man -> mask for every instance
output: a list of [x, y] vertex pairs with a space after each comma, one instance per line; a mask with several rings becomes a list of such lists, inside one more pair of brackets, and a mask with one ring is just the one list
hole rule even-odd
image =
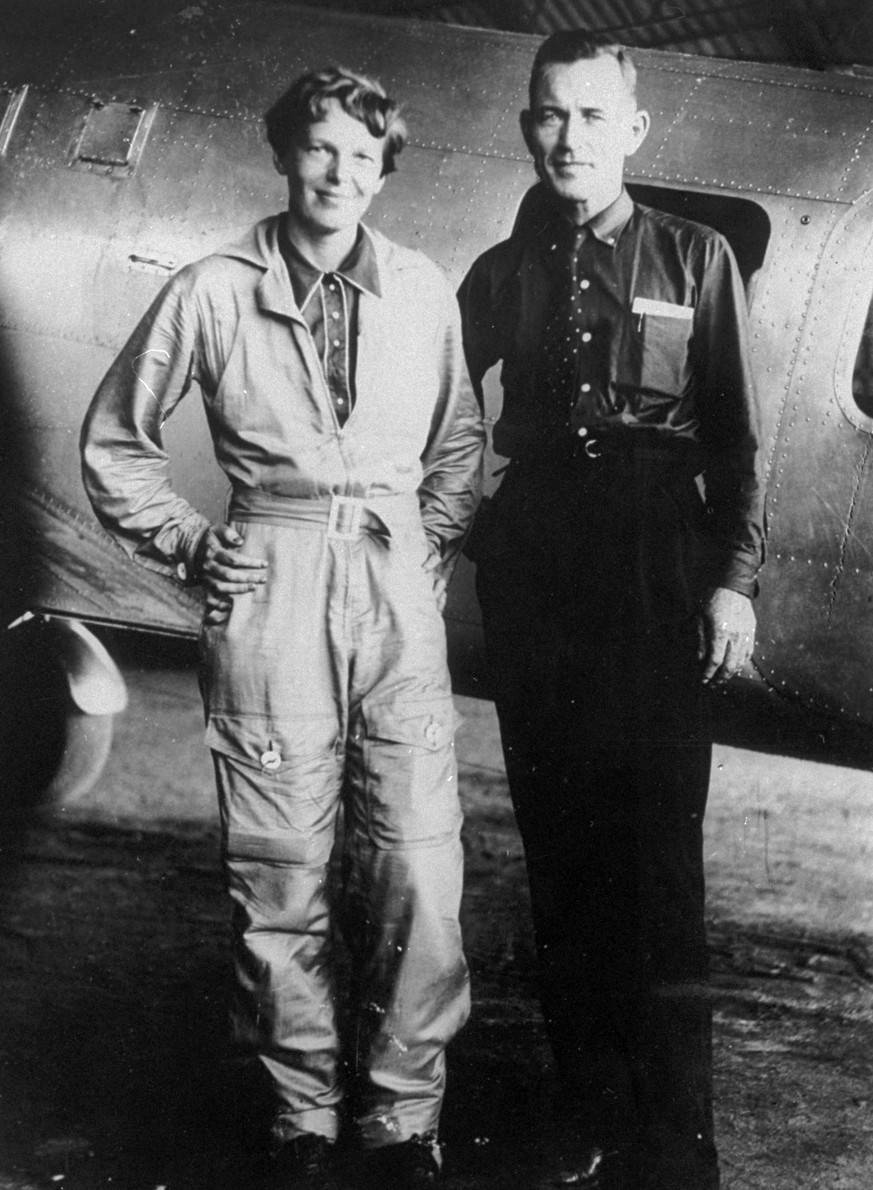
[[[503, 407], [494, 429], [494, 450], [511, 459], [497, 495], [471, 541], [511, 793], [526, 851], [546, 1022], [560, 1077], [560, 1138], [553, 1183], [653, 1190], [711, 1190], [719, 1184], [711, 1105], [710, 1013], [707, 1001], [701, 830], [711, 762], [704, 687], [733, 675], [751, 655], [755, 622], [751, 602], [762, 549], [755, 404], [747, 358], [743, 292], [729, 248], [712, 230], [636, 205], [623, 188], [624, 163], [645, 138], [650, 117], [635, 104], [635, 70], [623, 49], [579, 31], [552, 35], [536, 54], [522, 130], [540, 182], [524, 200], [513, 235], [478, 258], [461, 288], [465, 343], [474, 387], [492, 365], [502, 360]], [[694, 477], [703, 474], [705, 504]]]
[[[281, 1187], [334, 1188], [345, 1061], [368, 1175], [378, 1186], [429, 1186], [440, 1172], [437, 1128], [445, 1080], [444, 1047], [469, 1015], [469, 989], [458, 924], [462, 861], [453, 737], [455, 721], [445, 655], [441, 573], [459, 546], [476, 505], [484, 431], [464, 369], [457, 300], [437, 266], [360, 225], [404, 141], [396, 106], [375, 81], [331, 67], [299, 78], [265, 116], [276, 169], [288, 179], [288, 212], [261, 222], [240, 242], [185, 268], [162, 291], [101, 384], [83, 430], [84, 479], [99, 519], [132, 556], [148, 566], [184, 572], [204, 586], [203, 688], [223, 826], [223, 859], [234, 911], [236, 969], [241, 1000], [239, 1027], [254, 1046], [275, 1098], [269, 1183]], [[227, 524], [212, 525], [169, 488], [160, 426], [194, 381], [201, 389], [217, 458], [232, 484]], [[339, 1051], [333, 963], [334, 903], [353, 959], [354, 1054]], [[333, 891], [329, 862], [340, 803], [345, 811], [341, 887]]]

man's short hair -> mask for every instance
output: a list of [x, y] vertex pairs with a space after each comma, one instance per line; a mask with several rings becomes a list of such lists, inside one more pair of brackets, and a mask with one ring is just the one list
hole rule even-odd
[[353, 72], [343, 67], [331, 66], [320, 70], [306, 73], [296, 79], [283, 95], [264, 114], [268, 142], [278, 158], [284, 157], [296, 139], [313, 124], [324, 118], [328, 101], [333, 99], [339, 102], [346, 113], [364, 124], [373, 137], [384, 138], [382, 175], [390, 174], [395, 168], [395, 159], [405, 145], [407, 129], [399, 113], [399, 107], [376, 80]]
[[605, 55], [614, 57], [618, 63], [629, 95], [634, 100], [636, 96], [636, 69], [627, 51], [620, 45], [610, 40], [607, 36], [584, 30], [564, 30], [552, 34], [539, 47], [532, 66], [529, 89], [529, 99], [531, 110], [535, 105], [537, 88], [541, 76], [548, 66], [555, 64], [570, 64], [580, 60], [589, 60]]

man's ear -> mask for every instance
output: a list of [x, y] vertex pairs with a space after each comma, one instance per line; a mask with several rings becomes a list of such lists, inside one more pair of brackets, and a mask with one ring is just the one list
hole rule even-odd
[[533, 119], [531, 111], [525, 109], [521, 111], [519, 119], [522, 135], [528, 151], [533, 155], [533, 150], [531, 140], [531, 136]]
[[629, 146], [626, 155], [629, 156], [636, 152], [645, 139], [650, 127], [650, 120], [649, 113], [643, 109], [639, 109], [635, 112], [629, 132]]

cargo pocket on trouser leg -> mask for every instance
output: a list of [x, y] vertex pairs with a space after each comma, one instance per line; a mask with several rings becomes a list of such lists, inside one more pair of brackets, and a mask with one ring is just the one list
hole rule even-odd
[[218, 716], [210, 719], [206, 739], [213, 752], [222, 823], [223, 855], [228, 890], [234, 903], [234, 956], [239, 992], [234, 1022], [239, 1040], [255, 1051], [270, 1079], [285, 1134], [293, 1134], [295, 1128], [335, 1136], [337, 1129], [336, 1105], [341, 1097], [338, 1074], [339, 1048], [335, 1019], [327, 867], [334, 836], [339, 797], [334, 722], [323, 717], [281, 724], [254, 716]]
[[346, 850], [346, 919], [361, 981], [358, 1054], [361, 1106], [358, 1122], [365, 1147], [394, 1143], [437, 1129], [445, 1082], [445, 1047], [469, 1015], [469, 986], [458, 921], [462, 883], [461, 820], [453, 743], [456, 717], [450, 697], [420, 701], [399, 700], [364, 705], [362, 717], [365, 736], [352, 754]]
[[235, 858], [245, 857], [308, 866], [324, 863], [329, 857], [338, 805], [339, 783], [336, 748], [337, 725], [333, 717], [317, 716], [307, 719], [279, 720], [257, 715], [211, 715], [205, 736], [222, 779], [218, 789], [225, 853]]
[[461, 821], [454, 742], [455, 729], [458, 719], [450, 696], [433, 699], [363, 703], [361, 753], [354, 758], [355, 803], [354, 820], [376, 847], [393, 848], [432, 846], [458, 834]]

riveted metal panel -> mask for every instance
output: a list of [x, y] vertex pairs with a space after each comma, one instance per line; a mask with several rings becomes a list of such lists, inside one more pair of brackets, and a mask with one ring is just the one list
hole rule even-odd
[[[436, 25], [412, 26], [404, 55], [390, 53], [390, 46], [380, 45], [368, 62], [373, 72], [386, 79], [403, 103], [413, 141], [424, 146], [483, 156], [503, 156], [525, 159], [527, 155], [519, 128], [519, 113], [527, 104], [526, 85], [532, 54], [528, 39], [501, 39], [498, 35], [477, 31], [473, 37], [456, 30], [447, 30], [448, 38]], [[481, 68], [487, 60], [487, 71]]]
[[704, 79], [687, 71], [676, 71], [668, 69], [644, 70], [639, 72], [638, 99], [640, 107], [649, 112], [651, 123], [648, 135], [630, 163], [631, 170], [649, 177], [667, 180], [672, 178], [672, 156], [665, 156], [674, 125], [681, 112], [692, 103], [694, 95]]
[[871, 555], [865, 539], [873, 510], [870, 487], [871, 439], [843, 423], [824, 426], [820, 418], [808, 424], [798, 423], [791, 432], [791, 462], [786, 469], [785, 493], [798, 502], [789, 526], [775, 524], [772, 530], [766, 576], [758, 602], [760, 634], [755, 656], [764, 675], [778, 689], [814, 709], [868, 723], [873, 722], [869, 653], [861, 644], [873, 634], [873, 608], [866, 597], [870, 589]]
[[[527, 77], [538, 38], [447, 28], [428, 23], [377, 21], [284, 6], [260, 5], [212, 12], [204, 6], [190, 6], [153, 22], [143, 19], [118, 25], [118, 14], [87, 43], [81, 40], [62, 70], [65, 85], [81, 94], [98, 93], [106, 100], [170, 101], [200, 112], [260, 119], [264, 107], [301, 70], [341, 59], [352, 67], [377, 74], [405, 104], [414, 141], [426, 146], [525, 159], [517, 124], [518, 111], [525, 105]], [[871, 83], [778, 68], [736, 64], [639, 50], [640, 96], [653, 115], [653, 128], [637, 159], [639, 168], [656, 178], [677, 184], [719, 186], [850, 201], [862, 185], [867, 167], [863, 149], [871, 119]], [[77, 68], [82, 57], [101, 63], [100, 73]], [[827, 154], [835, 137], [847, 151]], [[270, 37], [265, 45], [264, 22], [269, 21]], [[742, 134], [754, 122], [755, 138]]]
[[301, 72], [340, 62], [356, 70], [365, 70], [368, 55], [381, 38], [391, 38], [396, 26], [353, 21], [350, 28], [337, 29], [336, 20], [327, 13], [315, 18], [309, 13], [301, 14], [292, 7], [269, 10], [270, 36], [264, 39], [263, 12], [241, 10], [235, 21], [231, 40], [225, 38], [222, 53], [210, 56], [208, 71], [193, 71], [186, 89], [185, 106], [197, 111], [260, 120], [266, 108]]
[[119, 347], [133, 328], [133, 321], [145, 310], [159, 288], [176, 269], [237, 238], [257, 219], [283, 208], [286, 200], [283, 182], [273, 168], [256, 124], [181, 112], [161, 114], [150, 138], [148, 170], [144, 170], [126, 194], [125, 217], [101, 256], [98, 287], [93, 302], [101, 341]]
[[368, 222], [388, 235], [423, 251], [443, 267], [455, 284], [459, 283], [473, 261], [468, 244], [477, 242], [485, 246], [509, 235], [520, 198], [535, 178], [527, 162], [470, 160], [461, 156], [412, 146], [400, 158], [398, 171], [389, 178], [385, 188], [373, 206]]
[[[849, 314], [857, 332], [851, 335], [857, 352], [869, 290], [858, 286], [857, 267], [873, 231], [873, 207], [868, 204], [848, 211], [828, 226], [821, 246], [815, 250], [815, 267], [807, 275], [808, 300], [797, 330], [798, 345], [791, 373], [791, 393], [780, 422], [779, 439], [774, 453], [771, 502], [774, 528], [787, 548], [796, 550], [803, 539], [814, 549], [808, 511], [809, 473], [803, 461], [808, 450], [843, 452], [863, 451], [869, 435], [859, 410], [851, 420], [851, 369], [839, 360], [844, 352]], [[842, 466], [826, 470], [821, 478], [828, 505], [846, 515], [851, 507], [851, 494], [854, 484], [854, 466]], [[792, 295], [787, 285], [782, 292]]]
[[873, 418], [869, 411], [869, 393], [863, 407], [856, 401], [853, 385], [862, 338], [869, 327], [870, 312], [873, 299], [873, 194], [868, 194], [863, 202], [859, 203], [844, 221], [842, 234], [852, 240], [852, 259], [847, 268], [839, 323], [841, 336], [834, 364], [834, 390], [836, 402], [843, 414], [852, 425], [868, 434], [873, 434]]
[[66, 94], [39, 94], [31, 88], [27, 137], [7, 161], [15, 176], [14, 189], [16, 216], [14, 233], [8, 221], [4, 223], [2, 252], [0, 256], [0, 321], [4, 326], [53, 337], [89, 339], [94, 332], [92, 316], [96, 274], [100, 258], [113, 234], [120, 218], [119, 184], [114, 179], [69, 169], [70, 148], [84, 111], [82, 99]]
[[691, 102], [683, 107], [671, 129], [671, 136], [659, 155], [659, 164], [668, 174], [700, 185], [729, 185], [741, 190], [770, 191], [802, 197], [849, 200], [852, 194], [852, 169], [873, 121], [873, 103], [866, 97], [847, 102], [845, 95], [818, 88], [813, 92], [742, 79], [708, 77], [695, 89]]
[[81, 131], [70, 151], [70, 163], [73, 168], [104, 172], [113, 176], [129, 176], [135, 168], [146, 143], [156, 107], [133, 104], [92, 100], [82, 122]]
[[[275, 170], [259, 124], [181, 111], [175, 113], [151, 164], [149, 175], [143, 178], [143, 228], [159, 228], [173, 240], [188, 243], [193, 257], [177, 249], [176, 255], [180, 262], [200, 255], [229, 239], [254, 221], [287, 205], [285, 182]], [[174, 195], [171, 220], [161, 211], [161, 203], [170, 192]]]
[[[873, 238], [873, 206], [865, 203], [828, 222], [822, 244], [814, 246], [815, 267], [809, 270], [803, 315], [795, 322], [797, 343], [772, 449], [769, 483], [770, 531], [769, 559], [759, 605], [760, 637], [756, 655], [764, 676], [777, 687], [808, 706], [839, 716], [873, 722], [869, 656], [856, 642], [873, 634], [873, 605], [868, 601], [873, 554], [868, 543], [873, 504], [870, 476], [873, 447], [869, 423], [851, 401], [851, 376], [872, 285], [859, 280], [867, 259], [863, 246]], [[797, 289], [782, 281], [777, 292], [790, 301]]]
[[753, 287], [750, 325], [752, 361], [761, 404], [763, 425], [762, 444], [763, 459], [771, 488], [771, 514], [779, 506], [781, 499], [779, 433], [785, 419], [792, 417], [798, 375], [803, 375], [798, 366], [803, 340], [803, 329], [808, 317], [821, 255], [844, 209], [807, 200], [793, 200], [772, 196], [757, 196], [770, 215], [771, 232], [765, 264]]
[[185, 82], [213, 58], [216, 45], [233, 41], [234, 13], [229, 10], [208, 20], [210, 8], [205, 5], [173, 5], [159, 1], [152, 12], [142, 4], [120, 5], [101, 12], [91, 9], [80, 24], [72, 28], [68, 52], [56, 68], [55, 85], [82, 94], [106, 94], [109, 88], [118, 102], [140, 100], [146, 95], [154, 102], [165, 103], [184, 94]]

